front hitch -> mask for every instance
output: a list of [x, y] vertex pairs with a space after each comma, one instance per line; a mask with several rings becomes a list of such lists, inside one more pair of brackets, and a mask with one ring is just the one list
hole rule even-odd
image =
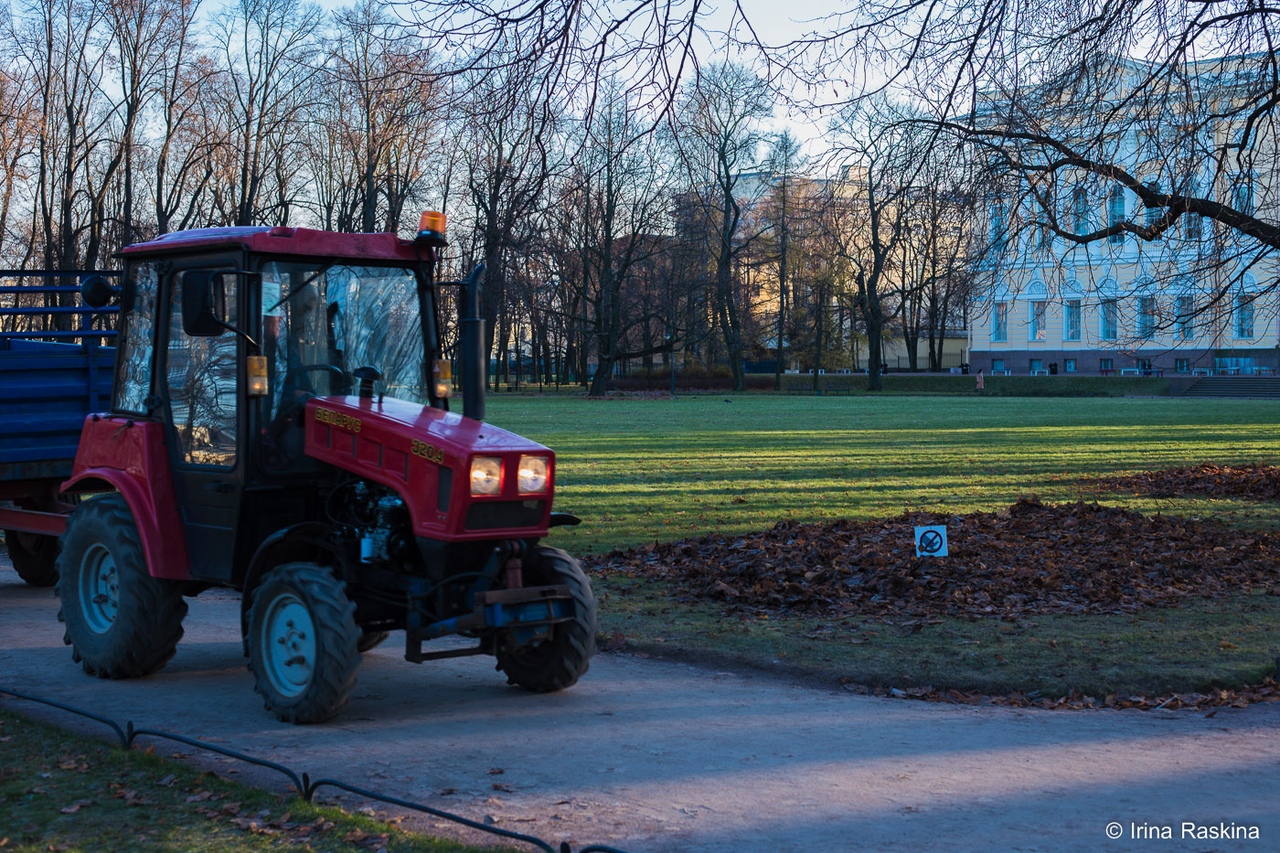
[[[407, 628], [406, 633], [406, 648], [405, 659], [411, 662], [420, 663], [441, 655], [424, 654], [421, 647], [424, 641], [452, 634], [466, 634], [506, 630], [543, 628], [573, 619], [574, 607], [571, 591], [565, 584], [524, 588], [487, 591], [476, 595], [474, 609], [468, 614], [438, 621], [419, 628]], [[483, 653], [479, 648], [446, 652], [446, 656]]]

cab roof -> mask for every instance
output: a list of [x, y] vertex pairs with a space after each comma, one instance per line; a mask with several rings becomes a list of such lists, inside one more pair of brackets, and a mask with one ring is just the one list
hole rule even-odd
[[412, 262], [429, 257], [430, 248], [420, 248], [392, 233], [347, 233], [280, 226], [231, 226], [180, 231], [162, 235], [152, 240], [127, 246], [121, 252], [122, 256], [154, 254], [171, 254], [193, 250], [204, 251], [225, 247], [242, 247], [253, 252], [327, 258], [338, 257], [359, 260]]

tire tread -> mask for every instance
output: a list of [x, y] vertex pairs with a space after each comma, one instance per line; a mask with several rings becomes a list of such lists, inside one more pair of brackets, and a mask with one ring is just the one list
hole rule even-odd
[[530, 652], [513, 654], [499, 649], [498, 668], [506, 673], [510, 681], [534, 692], [542, 693], [559, 691], [573, 686], [589, 669], [590, 661], [596, 650], [596, 601], [588, 579], [577, 561], [561, 549], [539, 546], [534, 552], [532, 563], [526, 570], [526, 577], [533, 573], [539, 583], [568, 585], [574, 604], [574, 619], [553, 626], [553, 637], [540, 647], [537, 661], [531, 665], [524, 659]]
[[[282, 564], [268, 573], [254, 592], [247, 619], [249, 656], [248, 667], [254, 678], [254, 690], [264, 698], [264, 707], [284, 722], [307, 724], [323, 722], [335, 717], [347, 703], [356, 683], [356, 670], [361, 659], [357, 646], [361, 633], [355, 622], [356, 606], [327, 567], [312, 563], [296, 562]], [[269, 605], [272, 588], [280, 585], [289, 587], [299, 594], [312, 610], [313, 621], [318, 630], [316, 676], [301, 696], [294, 698], [275, 695], [261, 659], [262, 650], [256, 646], [261, 633], [257, 615]]]
[[[85, 502], [71, 515], [57, 564], [59, 577], [56, 588], [60, 603], [58, 618], [68, 625], [63, 641], [73, 647], [73, 657], [88, 674], [107, 679], [124, 679], [146, 676], [163, 668], [174, 655], [184, 632], [182, 624], [188, 607], [177, 588], [167, 581], [152, 577], [147, 571], [145, 556], [133, 517], [124, 498], [115, 493]], [[79, 608], [79, 601], [67, 602], [66, 595], [78, 595], [79, 551], [85, 546], [78, 539], [92, 534], [94, 525], [100, 525], [104, 541], [114, 537], [112, 553], [119, 576], [121, 599], [115, 622], [106, 634], [98, 635], [86, 628], [81, 629], [76, 618], [68, 622], [68, 606]]]

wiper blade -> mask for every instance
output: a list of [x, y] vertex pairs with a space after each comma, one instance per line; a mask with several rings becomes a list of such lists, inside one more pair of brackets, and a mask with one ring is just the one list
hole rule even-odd
[[302, 292], [317, 279], [334, 266], [338, 261], [332, 260], [325, 263], [309, 276], [301, 283], [291, 288], [288, 294], [279, 299], [276, 303], [265, 309], [264, 313], [270, 314], [282, 305], [289, 301]]

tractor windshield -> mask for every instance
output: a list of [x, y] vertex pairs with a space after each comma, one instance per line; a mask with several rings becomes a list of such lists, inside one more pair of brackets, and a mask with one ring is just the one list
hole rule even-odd
[[410, 268], [270, 261], [262, 267], [263, 352], [267, 359], [273, 414], [289, 408], [299, 398], [314, 395], [355, 393], [351, 372], [364, 365], [378, 369], [384, 378], [377, 385], [378, 391], [397, 398], [422, 402], [428, 399], [423, 376], [423, 345], [415, 274]]

